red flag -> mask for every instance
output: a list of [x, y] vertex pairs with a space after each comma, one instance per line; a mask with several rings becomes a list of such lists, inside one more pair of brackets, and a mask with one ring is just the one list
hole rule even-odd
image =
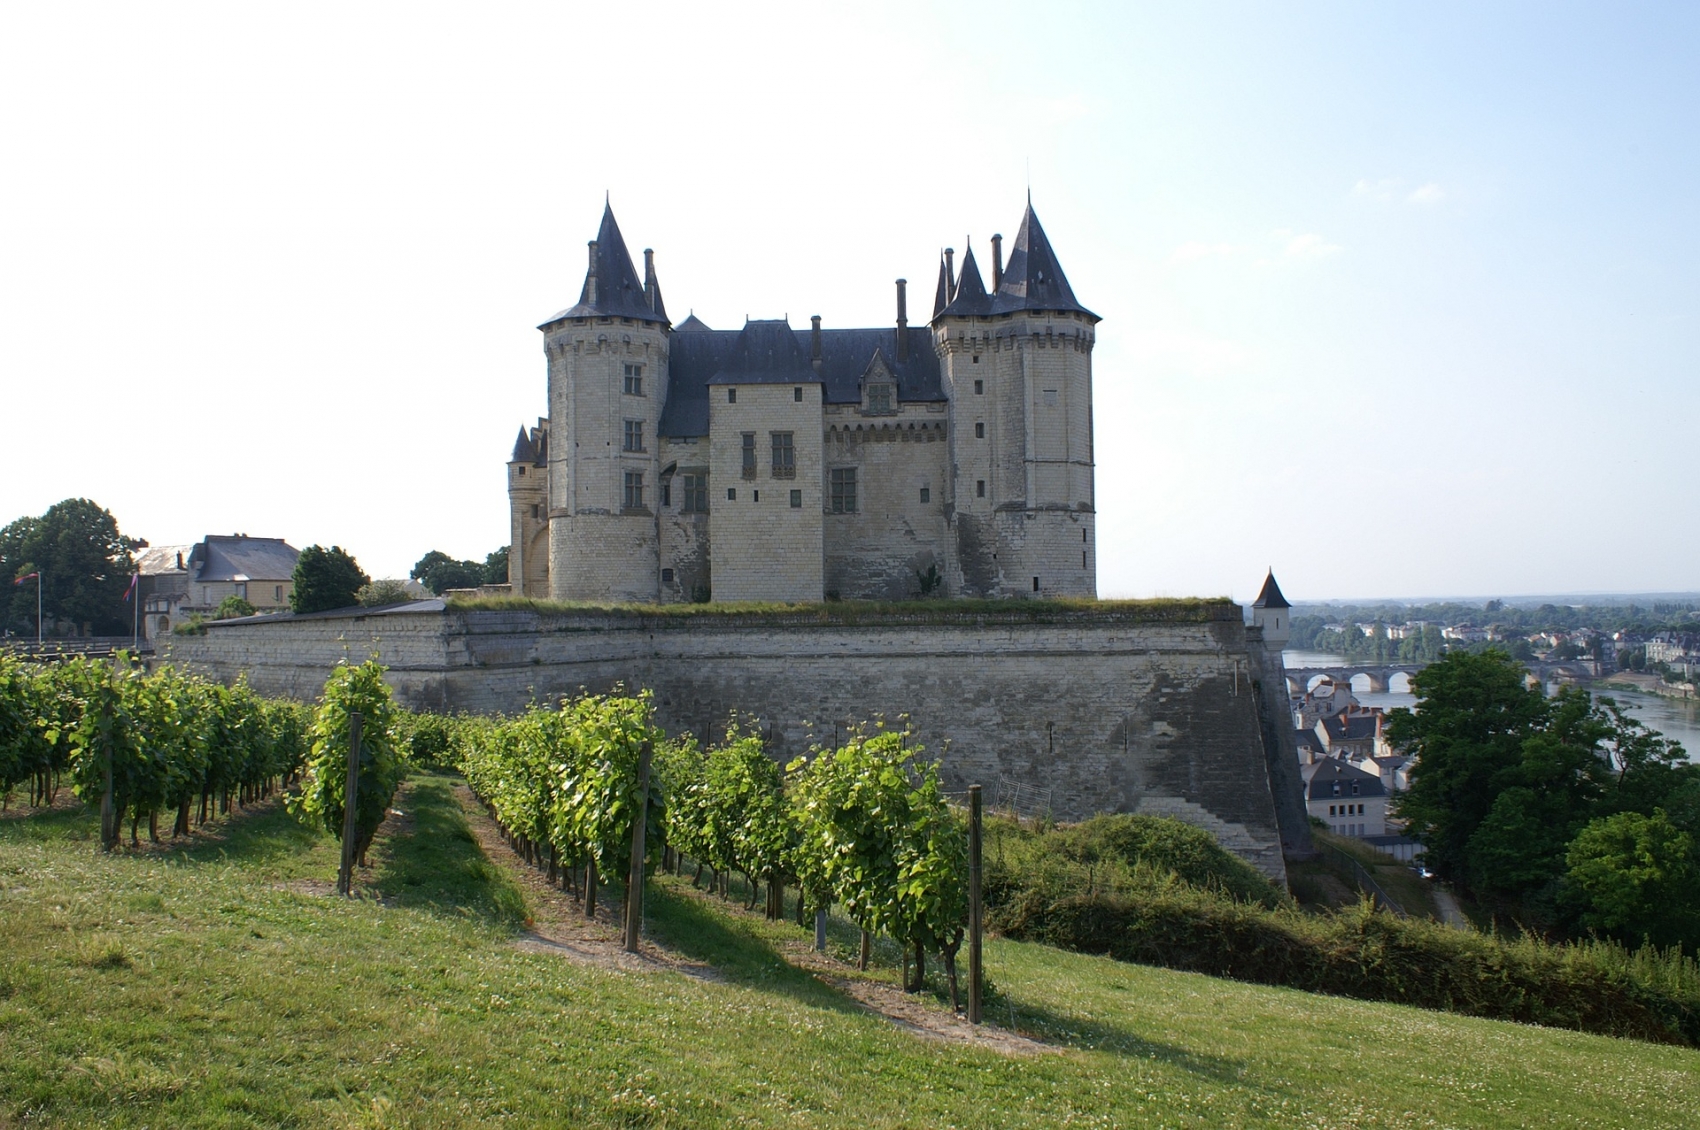
[[131, 580], [123, 597], [121, 602], [128, 602], [132, 596], [136, 591], [139, 579], [139, 574], [133, 574]]
[[39, 572], [33, 572], [17, 578], [14, 582], [15, 585], [22, 585], [25, 581], [36, 578], [39, 582]]

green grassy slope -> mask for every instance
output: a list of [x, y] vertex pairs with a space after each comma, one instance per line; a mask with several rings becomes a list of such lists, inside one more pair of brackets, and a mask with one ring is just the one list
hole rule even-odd
[[526, 909], [509, 861], [482, 857], [443, 778], [425, 778], [401, 802], [408, 815], [369, 876], [385, 901], [341, 902], [318, 892], [335, 876], [336, 847], [274, 811], [238, 819], [224, 838], [180, 851], [97, 856], [90, 816], [63, 814], [0, 821], [0, 1126], [456, 1126], [499, 1121], [516, 1126], [1300, 1126], [1330, 1127], [1693, 1126], [1700, 1105], [1700, 1052], [1249, 986], [1004, 942], [987, 947], [1002, 1019], [1065, 1050], [1026, 1058], [916, 1039], [783, 961], [780, 950], [801, 932], [723, 907], [665, 879], [648, 900], [653, 935], [718, 968], [725, 980], [604, 969], [514, 947]]

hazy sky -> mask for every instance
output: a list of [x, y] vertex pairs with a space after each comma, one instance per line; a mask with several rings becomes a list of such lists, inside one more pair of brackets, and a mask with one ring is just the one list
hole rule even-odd
[[1252, 594], [1271, 564], [1291, 598], [1700, 589], [1700, 208], [1700, 7], [1692, 5], [1032, 4], [1006, 5], [112, 5], [0, 5], [0, 523], [79, 494], [113, 509], [126, 531], [162, 544], [233, 531], [350, 547], [373, 575], [401, 575], [428, 548], [479, 558], [506, 540], [505, 463], [516, 427], [546, 411], [540, 320], [575, 301], [606, 190], [634, 253], [653, 246], [670, 313], [730, 329], [749, 316], [885, 325], [900, 274], [929, 297], [940, 247], [1015, 235], [1027, 186], [1080, 300], [1103, 316], [1095, 357], [1101, 595]]

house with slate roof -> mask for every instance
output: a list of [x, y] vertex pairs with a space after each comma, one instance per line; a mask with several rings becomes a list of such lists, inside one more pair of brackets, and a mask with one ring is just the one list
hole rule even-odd
[[280, 539], [233, 535], [210, 535], [195, 545], [152, 547], [137, 558], [144, 633], [149, 641], [170, 633], [174, 627], [196, 615], [210, 620], [224, 599], [234, 595], [247, 601], [260, 613], [287, 611], [298, 551]]
[[1301, 773], [1304, 780], [1307, 812], [1310, 816], [1324, 821], [1335, 834], [1355, 837], [1382, 836], [1387, 833], [1386, 819], [1387, 791], [1380, 777], [1363, 771], [1337, 758], [1329, 757], [1302, 768]]
[[667, 314], [650, 249], [640, 278], [610, 207], [606, 206], [577, 302], [541, 324], [548, 367], [548, 416], [519, 432], [509, 464], [510, 582], [514, 594], [578, 601], [814, 601], [837, 598], [1096, 595], [1096, 558], [1091, 359], [1098, 317], [1078, 302], [1029, 200], [1008, 259], [994, 235], [989, 285], [969, 247], [958, 271], [953, 249], [942, 252], [930, 320], [910, 325], [905, 279], [896, 280], [895, 320], [885, 327], [839, 328], [814, 315], [807, 328], [768, 318], [717, 331], [692, 314], [675, 326]]

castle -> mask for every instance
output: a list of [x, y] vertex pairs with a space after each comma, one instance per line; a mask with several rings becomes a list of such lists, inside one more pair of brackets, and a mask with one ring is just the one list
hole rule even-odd
[[909, 326], [905, 280], [897, 279], [895, 324], [869, 329], [792, 328], [786, 320], [748, 320], [739, 330], [713, 330], [693, 315], [675, 327], [667, 316], [650, 249], [641, 281], [610, 207], [605, 209], [578, 302], [540, 325], [548, 361], [548, 416], [519, 434], [508, 469], [511, 518], [510, 581], [514, 595], [592, 602], [775, 601], [933, 596], [1096, 596], [1096, 557], [1091, 359], [1098, 317], [1077, 302], [1029, 200], [1006, 265], [995, 235], [989, 289], [969, 248], [958, 272], [952, 249], [942, 253], [931, 319], [925, 326]]

